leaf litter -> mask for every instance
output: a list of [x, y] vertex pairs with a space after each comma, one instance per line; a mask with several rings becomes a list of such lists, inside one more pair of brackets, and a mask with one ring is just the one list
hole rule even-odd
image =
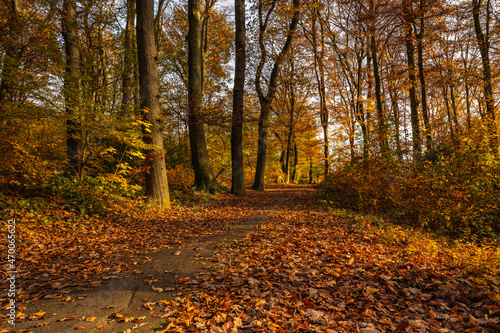
[[[500, 332], [500, 306], [498, 288], [478, 281], [485, 281], [484, 276], [474, 275], [460, 268], [447, 251], [431, 254], [409, 252], [406, 242], [389, 242], [385, 234], [365, 222], [337, 216], [328, 212], [314, 200], [311, 191], [298, 190], [284, 202], [259, 229], [216, 255], [217, 263], [210, 271], [201, 272], [195, 276], [196, 283], [185, 283], [181, 297], [162, 303], [164, 316], [168, 319], [162, 332], [204, 332], [217, 333], [240, 332], [366, 332]], [[488, 276], [487, 281], [498, 281], [498, 275]]]
[[[278, 186], [265, 193], [251, 191], [245, 199], [222, 194], [198, 209], [182, 208], [168, 212], [162, 212], [152, 218], [133, 216], [126, 218], [111, 217], [106, 223], [94, 221], [78, 229], [59, 229], [47, 226], [36, 233], [30, 229], [23, 245], [20, 283], [23, 293], [20, 300], [31, 301], [41, 297], [67, 299], [64, 295], [70, 290], [91, 288], [106, 279], [133, 274], [135, 264], [148, 261], [144, 254], [227, 231], [240, 218], [266, 210], [267, 214], [259, 229], [227, 248], [221, 247], [213, 258], [204, 258], [216, 263], [191, 278], [178, 278], [183, 287], [178, 298], [160, 301], [145, 302], [153, 316], [163, 318], [166, 322], [161, 332], [365, 332], [500, 332], [500, 306], [498, 271], [467, 270], [455, 253], [448, 251], [425, 251], [424, 245], [419, 252], [418, 242], [409, 242], [409, 238], [403, 231], [392, 233], [375, 228], [369, 222], [328, 212], [313, 196], [314, 191], [308, 186]], [[127, 317], [123, 321], [139, 322], [143, 318]], [[33, 318], [45, 318], [39, 311]], [[160, 292], [155, 286], [151, 291]]]

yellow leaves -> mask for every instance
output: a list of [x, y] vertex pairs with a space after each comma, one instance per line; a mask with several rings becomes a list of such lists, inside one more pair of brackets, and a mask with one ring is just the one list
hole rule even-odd
[[85, 319], [85, 321], [90, 322], [92, 322], [96, 320], [96, 317], [89, 317]]
[[44, 316], [46, 312], [44, 311], [40, 311], [38, 312], [33, 314], [29, 316], [29, 319], [33, 320], [40, 319]]
[[80, 317], [78, 316], [69, 316], [71, 317], [67, 317], [61, 318], [55, 321], [58, 322], [63, 322], [77, 319], [78, 318]]
[[142, 152], [138, 150], [129, 150], [127, 153], [129, 156], [134, 157], [141, 159], [145, 159], [144, 153], [143, 155]]
[[152, 290], [159, 293], [163, 292], [163, 288], [159, 288], [152, 286]]

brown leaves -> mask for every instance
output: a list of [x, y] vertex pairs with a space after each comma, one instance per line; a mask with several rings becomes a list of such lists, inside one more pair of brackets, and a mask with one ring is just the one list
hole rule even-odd
[[[193, 277], [178, 277], [176, 290], [181, 292], [175, 300], [151, 301], [146, 299], [139, 310], [166, 321], [164, 332], [306, 332], [437, 332], [474, 331], [495, 332], [500, 322], [500, 300], [471, 278], [462, 274], [438, 249], [430, 254], [407, 249], [408, 244], [415, 246], [406, 235], [399, 235], [405, 242], [390, 242], [377, 230], [360, 220], [339, 219], [316, 204], [310, 193], [297, 186], [297, 191], [272, 191], [265, 193], [250, 192], [250, 197], [245, 199], [224, 197], [208, 211], [180, 212], [178, 218], [164, 223], [169, 227], [179, 222], [172, 232], [184, 230], [210, 232], [215, 230], [207, 225], [228, 227], [227, 221], [231, 215], [246, 216], [258, 212], [261, 223], [257, 231], [225, 248], [219, 249], [208, 272], [201, 272]], [[159, 244], [152, 236], [169, 239], [165, 230], [156, 221], [145, 227], [149, 235], [139, 244], [127, 238], [119, 245], [114, 235], [106, 235], [103, 240], [92, 243], [95, 248], [90, 250], [84, 242], [72, 239], [71, 252], [63, 255], [54, 243], [47, 242], [36, 251], [28, 265], [42, 286], [59, 270], [61, 278], [50, 285], [57, 291], [45, 297], [60, 299], [62, 303], [74, 301], [66, 296], [66, 290], [78, 273], [86, 276], [85, 285], [114, 275], [117, 269], [132, 275], [134, 264], [152, 260], [142, 254], [129, 264], [119, 263], [123, 256], [137, 253], [140, 246], [148, 249]], [[107, 321], [142, 324], [143, 317], [114, 313]], [[158, 288], [154, 278], [147, 277], [149, 291], [157, 297], [167, 289]], [[36, 275], [35, 262], [41, 262], [41, 254], [48, 256], [48, 262], [39, 268], [44, 275]], [[120, 227], [129, 232], [138, 225], [128, 220]], [[39, 312], [26, 317], [36, 319], [44, 318], [45, 314]], [[68, 266], [54, 256], [66, 256]], [[110, 222], [110, 229], [119, 228], [116, 222]], [[122, 229], [114, 229], [118, 236], [123, 237]], [[58, 321], [72, 320], [78, 317], [67, 317]], [[104, 329], [106, 324], [101, 324], [96, 329]], [[87, 267], [80, 272], [81, 265]], [[144, 272], [135, 270], [138, 275]]]
[[[237, 219], [254, 213], [252, 209], [243, 210], [241, 204], [251, 207], [258, 203], [258, 195], [252, 195], [248, 198], [235, 198], [230, 195], [220, 195], [201, 207], [177, 207], [168, 212], [134, 208], [130, 202], [127, 207], [109, 211], [106, 216], [93, 215], [79, 218], [79, 224], [72, 227], [68, 223], [74, 216], [64, 208], [64, 203], [46, 212], [52, 216], [61, 216], [60, 220], [41, 225], [37, 219], [27, 219], [27, 213], [23, 217], [23, 223], [20, 230], [24, 238], [20, 250], [23, 254], [23, 260], [18, 263], [17, 286], [25, 292], [19, 296], [19, 301], [40, 298], [64, 298], [66, 293], [76, 288], [80, 289], [100, 286], [103, 281], [129, 274], [132, 270], [137, 274], [143, 274], [140, 270], [133, 270], [133, 265], [145, 262], [149, 259], [140, 255], [164, 248], [176, 246], [188, 239], [200, 239], [226, 231], [232, 224], [237, 223]], [[5, 279], [0, 282], [0, 288], [6, 281]], [[7, 244], [0, 244], [0, 250]], [[173, 255], [182, 255], [179, 251]]]
[[[498, 304], [484, 296], [468, 292], [472, 287], [481, 288], [472, 282], [457, 279], [457, 271], [438, 256], [407, 255], [399, 243], [388, 245], [374, 234], [368, 226], [350, 221], [340, 221], [316, 205], [316, 214], [309, 214], [313, 201], [305, 195], [296, 193], [294, 199], [277, 207], [258, 231], [217, 255], [217, 270], [209, 274], [199, 274], [195, 278], [199, 283], [193, 286], [188, 279], [181, 278], [185, 296], [168, 305], [169, 323], [169, 332], [184, 332], [192, 329], [205, 332], [263, 331], [290, 332], [298, 331], [345, 332], [365, 332], [424, 331], [451, 332], [481, 327], [488, 332], [496, 324]], [[495, 318], [478, 320], [494, 312]], [[282, 194], [285, 201], [291, 197]]]

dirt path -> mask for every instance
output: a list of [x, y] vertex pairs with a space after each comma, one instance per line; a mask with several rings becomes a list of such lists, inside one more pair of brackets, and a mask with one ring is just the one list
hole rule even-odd
[[[258, 230], [260, 225], [279, 212], [298, 202], [291, 199], [300, 193], [310, 195], [313, 190], [308, 186], [270, 186], [266, 192], [249, 191], [249, 195], [244, 199], [227, 200], [223, 203], [229, 211], [239, 210], [239, 217], [233, 218], [222, 215], [221, 218], [229, 219], [226, 224], [230, 227], [216, 235], [200, 240], [194, 239], [186, 241], [183, 246], [169, 249], [132, 259], [132, 271], [119, 278], [111, 278], [98, 287], [87, 290], [56, 293], [31, 302], [22, 303], [17, 312], [25, 315], [17, 319], [14, 327], [2, 321], [0, 332], [52, 332], [56, 333], [80, 331], [87, 332], [147, 332], [160, 329], [165, 322], [165, 318], [153, 313], [159, 302], [173, 299], [177, 296], [182, 285], [179, 280], [192, 279], [195, 273], [208, 269], [218, 261], [216, 257], [219, 250], [228, 248], [235, 241], [243, 238], [253, 231]], [[210, 223], [210, 221], [199, 222]]]
[[155, 332], [251, 333], [260, 332], [345, 332], [368, 333], [395, 332], [483, 332], [487, 333], [500, 332], [500, 278], [496, 272], [481, 270], [479, 266], [472, 270], [455, 259], [456, 252], [446, 250], [443, 244], [419, 234], [414, 237], [408, 231], [392, 226], [385, 229], [373, 226], [374, 220], [348, 214], [332, 214], [314, 198], [314, 190], [309, 186], [272, 186], [264, 193], [251, 191], [245, 199], [224, 194], [182, 216], [184, 230], [189, 234], [189, 226], [212, 224], [221, 228], [219, 232], [209, 228], [201, 228], [203, 235], [191, 234], [183, 238], [183, 245], [129, 259], [121, 257], [123, 261], [131, 262], [124, 271], [123, 277], [106, 280], [100, 287], [77, 292], [59, 293], [52, 298], [22, 303], [22, 312], [26, 314], [16, 326], [17, 332], [98, 332], [116, 333]]

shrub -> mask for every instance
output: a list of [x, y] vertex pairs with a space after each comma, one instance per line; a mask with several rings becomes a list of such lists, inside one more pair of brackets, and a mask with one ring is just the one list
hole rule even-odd
[[329, 204], [338, 208], [345, 208], [360, 212], [381, 214], [395, 222], [443, 234], [476, 238], [488, 237], [500, 234], [500, 160], [487, 152], [476, 150], [467, 150], [458, 155], [436, 157], [433, 161], [425, 161], [415, 167], [397, 163], [393, 160], [387, 161], [372, 160], [348, 165], [339, 170], [334, 171], [322, 187], [322, 195]]

